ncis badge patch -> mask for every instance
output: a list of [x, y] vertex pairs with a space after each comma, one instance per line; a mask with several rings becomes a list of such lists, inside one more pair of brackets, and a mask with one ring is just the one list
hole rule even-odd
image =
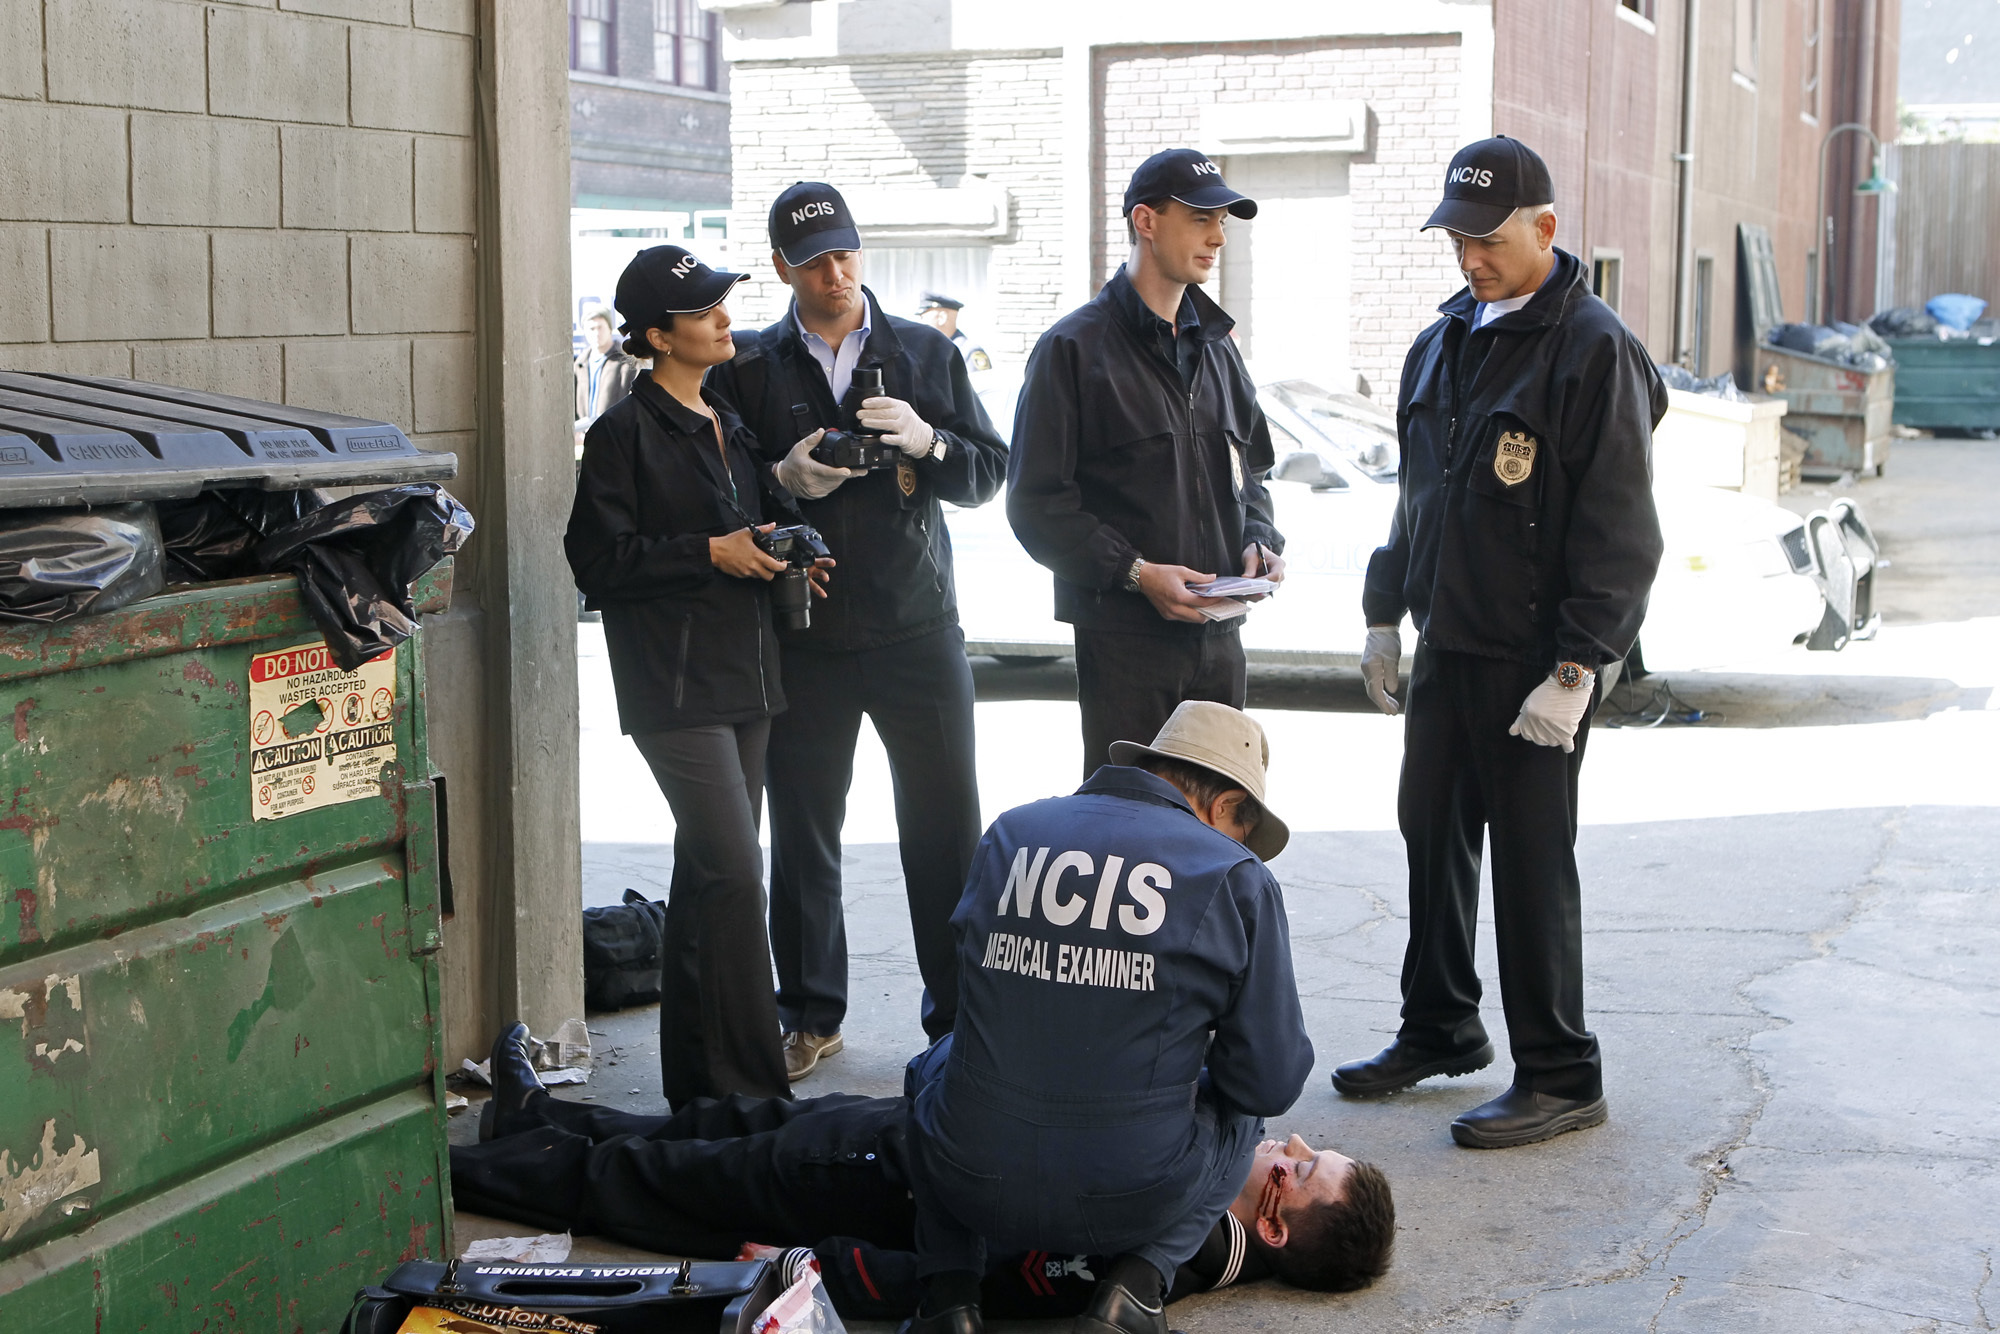
[[917, 477], [915, 469], [907, 460], [898, 460], [896, 467], [896, 482], [903, 496], [907, 498], [914, 496], [917, 484]]
[[1493, 466], [1495, 474], [1504, 485], [1512, 487], [1528, 479], [1531, 475], [1538, 448], [1538, 442], [1524, 432], [1506, 432], [1501, 434], [1496, 445]]

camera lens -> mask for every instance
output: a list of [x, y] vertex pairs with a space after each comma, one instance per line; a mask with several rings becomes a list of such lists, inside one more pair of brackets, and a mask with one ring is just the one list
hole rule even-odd
[[791, 630], [805, 630], [810, 626], [810, 577], [805, 569], [790, 568], [774, 577], [771, 586], [771, 597], [773, 610], [780, 628]]

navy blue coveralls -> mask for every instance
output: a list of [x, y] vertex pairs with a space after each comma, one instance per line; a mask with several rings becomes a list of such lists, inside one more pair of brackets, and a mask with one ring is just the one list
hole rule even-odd
[[1264, 1120], [1291, 1107], [1314, 1063], [1294, 979], [1287, 918], [1279, 885], [1262, 862], [1237, 841], [1199, 821], [1176, 787], [1140, 769], [1104, 765], [1072, 796], [1034, 803], [1002, 814], [986, 833], [952, 923], [959, 942], [960, 1006], [954, 1035], [914, 1063], [911, 1150], [920, 1272], [984, 1271], [986, 1247], [1140, 1255], [1169, 1277], [1191, 1255], [1243, 1184]]

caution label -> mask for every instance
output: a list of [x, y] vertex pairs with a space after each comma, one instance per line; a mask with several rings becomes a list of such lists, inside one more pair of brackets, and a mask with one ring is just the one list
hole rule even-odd
[[323, 641], [253, 656], [250, 666], [251, 799], [253, 820], [265, 820], [379, 795], [382, 766], [396, 761], [394, 650], [387, 651], [350, 672], [339, 669]]

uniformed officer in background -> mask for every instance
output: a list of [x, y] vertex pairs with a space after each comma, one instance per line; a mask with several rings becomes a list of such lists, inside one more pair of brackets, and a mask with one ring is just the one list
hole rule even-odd
[[[772, 841], [770, 927], [789, 1074], [796, 1081], [840, 1047], [848, 984], [840, 866], [841, 833], [862, 715], [871, 718], [888, 754], [916, 957], [926, 990], [921, 1022], [931, 1039], [950, 1031], [957, 1000], [950, 920], [982, 829], [974, 762], [974, 689], [957, 620], [951, 548], [939, 502], [973, 507], [994, 497], [1004, 476], [1006, 450], [970, 386], [965, 365], [946, 336], [924, 323], [888, 316], [863, 284], [860, 237], [844, 200], [830, 184], [800, 181], [778, 196], [768, 218], [774, 267], [794, 295], [786, 315], [758, 333], [738, 336], [736, 358], [711, 370], [709, 383], [737, 407], [786, 487], [840, 560], [841, 593], [815, 605], [809, 630], [781, 632], [783, 682], [792, 707], [774, 721], [767, 758]], [[902, 452], [894, 467], [862, 474], [824, 465], [809, 455], [824, 428], [845, 426], [840, 408], [856, 368], [880, 363], [885, 393], [863, 403], [859, 420]]]
[[[986, 835], [953, 923], [959, 939], [960, 1007], [955, 1034], [912, 1065], [911, 1151], [918, 1265], [927, 1291], [911, 1330], [929, 1334], [977, 1334], [986, 1247], [1097, 1251], [1116, 1256], [1074, 1329], [1085, 1334], [1166, 1334], [1162, 1288], [1242, 1188], [1264, 1123], [1294, 1103], [1314, 1063], [1296, 988], [1283, 894], [1264, 862], [1284, 848], [1289, 829], [1264, 803], [1268, 747], [1258, 723], [1228, 705], [1194, 700], [1180, 705], [1150, 745], [1122, 741], [1075, 795], [1033, 803], [1000, 815]], [[1329, 1160], [1302, 1179], [1268, 1182], [1278, 1191], [1347, 1169]], [[1336, 1198], [1344, 1183], [1323, 1177], [1312, 1188]]]
[[959, 324], [959, 316], [965, 303], [955, 297], [932, 291], [923, 294], [918, 304], [917, 317], [937, 328], [948, 337], [966, 362], [969, 371], [975, 373], [992, 370], [992, 361], [985, 348], [972, 340]]
[[1026, 551], [1055, 575], [1055, 617], [1073, 624], [1086, 775], [1105, 762], [1113, 740], [1153, 734], [1182, 700], [1199, 699], [1243, 707], [1248, 683], [1238, 619], [1210, 619], [1225, 601], [1194, 594], [1189, 586], [1239, 574], [1283, 580], [1282, 542], [1262, 478], [1274, 461], [1269, 431], [1245, 363], [1229, 335], [1234, 321], [1198, 289], [1217, 272], [1226, 216], [1254, 218], [1257, 204], [1226, 186], [1215, 163], [1191, 148], [1153, 154], [1133, 174], [1123, 200], [1132, 255], [1093, 300], [1057, 321], [1038, 341], [1026, 368], [1009, 464], [1008, 519]]
[[1598, 1040], [1584, 1026], [1579, 882], [1574, 853], [1580, 766], [1601, 668], [1623, 658], [1635, 640], [1663, 548], [1651, 487], [1651, 436], [1668, 400], [1646, 349], [1592, 289], [1580, 260], [1555, 246], [1554, 188], [1543, 160], [1519, 141], [1500, 136], [1461, 149], [1446, 172], [1444, 199], [1424, 226], [1448, 232], [1468, 286], [1440, 307], [1443, 316], [1418, 337], [1406, 361], [1398, 403], [1401, 492], [1388, 540], [1371, 558], [1363, 600], [1369, 629], [1362, 671], [1371, 697], [1386, 714], [1399, 712], [1400, 622], [1407, 611], [1421, 636], [1408, 689], [1399, 812], [1410, 868], [1410, 937], [1402, 974], [1402, 1023], [1395, 1041], [1377, 1056], [1338, 1067], [1332, 1083], [1351, 1096], [1386, 1095], [1434, 1075], [1465, 1075], [1491, 1062], [1473, 953], [1483, 837], [1489, 839], [1502, 1001], [1516, 1070], [1508, 1092], [1454, 1120], [1451, 1134], [1465, 1147], [1506, 1148], [1601, 1123], [1606, 1115]]

